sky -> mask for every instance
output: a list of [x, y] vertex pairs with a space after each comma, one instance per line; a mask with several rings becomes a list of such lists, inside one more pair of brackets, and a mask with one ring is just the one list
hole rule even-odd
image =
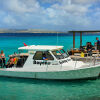
[[100, 0], [0, 0], [0, 28], [6, 29], [4, 28], [11, 29], [35, 29], [52, 30], [60, 31], [77, 30], [100, 30]]

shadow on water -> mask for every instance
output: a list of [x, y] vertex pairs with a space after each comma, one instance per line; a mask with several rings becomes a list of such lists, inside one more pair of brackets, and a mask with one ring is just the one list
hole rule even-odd
[[100, 100], [100, 97], [96, 97], [94, 96], [92, 97], [83, 97], [79, 98], [81, 97], [77, 98], [70, 98], [66, 100]]
[[[16, 82], [14, 83], [20, 83], [33, 84], [42, 84], [55, 85], [53, 84], [60, 85], [66, 85], [64, 84], [69, 85], [69, 84], [72, 85], [83, 85], [87, 83], [87, 84], [92, 83], [90, 82], [97, 80], [95, 79], [85, 79], [81, 80], [83, 79], [77, 80], [45, 80], [37, 79], [23, 78], [9, 77], [0, 77], [0, 81], [7, 82], [14, 82], [12, 83]], [[99, 77], [98, 79], [100, 79]]]

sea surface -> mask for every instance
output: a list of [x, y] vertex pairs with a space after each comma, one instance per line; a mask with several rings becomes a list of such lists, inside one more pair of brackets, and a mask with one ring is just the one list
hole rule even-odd
[[[87, 80], [61, 81], [53, 81], [28, 79], [11, 78], [5, 77], [0, 77], [0, 100], [100, 100], [100, 80], [99, 78], [95, 80]], [[72, 35], [35, 35], [29, 34], [25, 35], [20, 34], [18, 35], [14, 34], [12, 35], [2, 34], [4, 35], [0, 35], [0, 50], [3, 50], [6, 55], [7, 60], [9, 55], [15, 52], [17, 53], [18, 51], [18, 47], [24, 46], [23, 45], [23, 43], [26, 43], [28, 45], [63, 45], [66, 51], [72, 48], [73, 47], [72, 43], [73, 43], [72, 39], [73, 39]], [[100, 37], [100, 36], [96, 35], [84, 35], [83, 38], [83, 45], [86, 45], [86, 42], [92, 42], [93, 45], [96, 41], [96, 37]], [[80, 44], [80, 38], [77, 34], [76, 39], [76, 48], [78, 48]]]

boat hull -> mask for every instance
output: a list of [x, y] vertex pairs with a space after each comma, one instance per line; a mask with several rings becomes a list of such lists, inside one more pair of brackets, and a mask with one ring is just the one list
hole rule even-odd
[[91, 67], [93, 68], [78, 69], [76, 70], [62, 71], [46, 72], [27, 72], [19, 71], [21, 72], [17, 71], [10, 71], [0, 70], [0, 76], [10, 77], [14, 77], [27, 78], [39, 79], [43, 79], [58, 80], [71, 80], [80, 79], [84, 79], [98, 77], [99, 75], [100, 67]]

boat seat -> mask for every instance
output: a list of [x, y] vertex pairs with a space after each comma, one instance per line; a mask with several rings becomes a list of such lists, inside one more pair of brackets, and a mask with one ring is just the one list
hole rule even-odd
[[16, 66], [17, 67], [23, 67], [23, 59], [18, 59]]
[[17, 67], [23, 67], [23, 66], [26, 61], [28, 57], [29, 56], [24, 56], [23, 58], [19, 58], [16, 64], [14, 65]]

